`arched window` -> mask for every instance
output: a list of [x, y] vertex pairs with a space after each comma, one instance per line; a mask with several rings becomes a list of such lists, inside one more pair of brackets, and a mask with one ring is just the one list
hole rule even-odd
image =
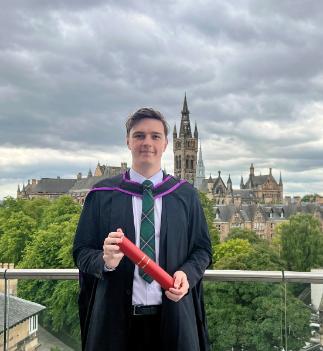
[[181, 169], [181, 156], [178, 156], [178, 159], [179, 167], [177, 168]]
[[189, 167], [189, 161], [187, 156], [186, 158], [186, 169], [190, 168]]
[[191, 167], [190, 167], [193, 171], [194, 167], [193, 162], [193, 157], [191, 160]]

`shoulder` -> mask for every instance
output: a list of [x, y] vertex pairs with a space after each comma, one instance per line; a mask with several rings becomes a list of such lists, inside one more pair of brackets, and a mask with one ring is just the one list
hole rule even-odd
[[177, 181], [178, 187], [171, 193], [175, 196], [180, 198], [184, 201], [186, 202], [190, 202], [194, 200], [198, 200], [199, 198], [197, 189], [190, 183], [187, 181], [183, 179], [179, 179], [172, 176], [173, 179]]
[[124, 175], [120, 174], [119, 175], [101, 180], [93, 185], [92, 190], [94, 189], [107, 188], [111, 188], [119, 186], [122, 182], [123, 178], [123, 176]]
[[86, 203], [95, 203], [101, 199], [111, 198], [114, 189], [118, 187], [121, 183], [123, 178], [123, 174], [121, 174], [114, 177], [101, 180], [93, 185], [92, 189], [89, 191], [86, 197]]

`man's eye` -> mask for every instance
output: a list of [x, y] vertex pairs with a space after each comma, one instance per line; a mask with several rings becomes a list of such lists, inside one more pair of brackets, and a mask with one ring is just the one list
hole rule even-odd
[[140, 139], [144, 138], [144, 135], [142, 135], [138, 134], [134, 136], [135, 138]]
[[160, 136], [158, 135], [153, 135], [153, 139], [160, 139]]

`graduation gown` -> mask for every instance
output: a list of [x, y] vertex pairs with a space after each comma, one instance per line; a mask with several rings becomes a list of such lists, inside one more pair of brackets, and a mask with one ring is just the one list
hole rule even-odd
[[[96, 185], [96, 190], [90, 192], [87, 196], [79, 222], [74, 242], [73, 251], [74, 260], [80, 271], [80, 284], [79, 307], [82, 342], [82, 349], [88, 351], [127, 351], [133, 348], [128, 344], [129, 326], [132, 302], [132, 286], [135, 266], [127, 257], [123, 257], [118, 267], [113, 272], [104, 272], [103, 243], [109, 232], [121, 228], [130, 241], [135, 242], [135, 234], [132, 203], [132, 196], [137, 191], [140, 197], [141, 185], [129, 181], [122, 175], [104, 180]], [[160, 241], [159, 265], [171, 275], [178, 270], [185, 271], [190, 286], [188, 294], [177, 303], [168, 299], [163, 290], [161, 316], [161, 333], [162, 351], [202, 351], [209, 350], [208, 337], [203, 299], [202, 278], [205, 270], [211, 263], [211, 246], [207, 226], [197, 193], [189, 183], [168, 176], [153, 196], [163, 196]]]

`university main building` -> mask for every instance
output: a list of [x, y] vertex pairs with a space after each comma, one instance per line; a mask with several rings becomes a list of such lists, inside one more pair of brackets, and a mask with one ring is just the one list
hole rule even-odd
[[[174, 176], [190, 181], [199, 191], [206, 194], [209, 199], [214, 203], [214, 225], [218, 228], [222, 240], [224, 240], [231, 228], [236, 227], [251, 229], [257, 232], [259, 236], [270, 240], [274, 234], [274, 230], [277, 224], [288, 219], [291, 215], [301, 212], [311, 213], [321, 221], [323, 230], [323, 206], [319, 204], [302, 204], [299, 197], [294, 197], [293, 201], [290, 197], [283, 198], [283, 183], [281, 173], [278, 182], [272, 174], [272, 168], [269, 168], [269, 173], [264, 175], [256, 175], [254, 165], [250, 164], [249, 173], [246, 181], [241, 177], [239, 189], [234, 189], [230, 175], [225, 183], [219, 170], [216, 177], [210, 176], [206, 179], [201, 145], [199, 145], [198, 130], [196, 122], [193, 133], [191, 128], [190, 117], [186, 95], [185, 94], [183, 105], [180, 124], [178, 133], [175, 123], [173, 134]], [[123, 172], [127, 169], [127, 164], [122, 162], [120, 166], [102, 165], [98, 162], [93, 175], [90, 169], [86, 177], [79, 173], [75, 179], [47, 178], [29, 181], [27, 185], [23, 185], [22, 190], [18, 185], [17, 198], [29, 199], [37, 197], [55, 198], [64, 194], [69, 194], [82, 205], [88, 192], [99, 180], [113, 176]]]

